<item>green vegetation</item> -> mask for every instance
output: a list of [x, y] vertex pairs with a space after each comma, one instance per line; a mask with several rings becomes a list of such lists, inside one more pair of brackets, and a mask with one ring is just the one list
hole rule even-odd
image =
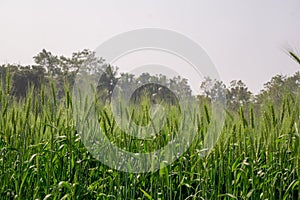
[[[34, 88], [34, 84], [27, 86], [25, 94], [16, 93], [16, 78], [15, 74], [11, 77], [9, 73], [2, 74], [0, 92], [0, 199], [300, 199], [300, 132], [299, 72], [290, 77], [273, 78], [260, 95], [250, 98], [250, 94], [241, 82], [232, 82], [232, 86], [227, 91], [236, 96], [229, 98], [224, 126], [217, 144], [207, 157], [201, 157], [202, 142], [208, 128], [212, 124], [210, 110], [212, 95], [218, 95], [217, 90], [206, 90], [206, 95], [198, 97], [200, 110], [191, 114], [195, 123], [196, 137], [189, 149], [174, 163], [155, 172], [139, 174], [121, 172], [105, 166], [87, 151], [76, 128], [77, 124], [72, 112], [75, 104], [72, 100], [72, 93], [69, 88], [70, 79], [62, 78], [61, 86], [53, 83], [61, 77], [69, 77], [67, 72], [61, 74], [52, 68], [52, 78], [45, 72], [44, 81], [40, 77], [34, 80], [42, 80], [43, 84], [39, 85], [38, 90]], [[135, 141], [116, 129], [116, 125], [110, 111], [100, 106], [107, 101], [99, 101], [99, 114], [100, 124], [111, 141], [132, 152], [148, 151], [159, 146], [165, 145], [171, 134], [176, 133], [177, 113], [176, 106], [170, 108], [168, 113], [169, 121], [154, 141], [142, 143]], [[128, 111], [131, 115], [134, 110], [138, 112], [133, 117], [134, 121], [144, 124], [149, 123], [149, 118], [142, 110], [148, 112], [151, 102], [136, 98]], [[102, 79], [112, 80], [113, 72]], [[280, 93], [273, 92], [284, 86]], [[103, 91], [103, 81], [98, 91]], [[135, 100], [142, 105], [137, 107]], [[106, 96], [111, 94], [106, 90]]]

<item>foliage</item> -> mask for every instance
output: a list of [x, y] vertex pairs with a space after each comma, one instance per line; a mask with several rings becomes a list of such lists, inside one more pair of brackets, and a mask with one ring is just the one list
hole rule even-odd
[[[299, 72], [289, 77], [278, 75], [265, 85], [265, 90], [254, 98], [241, 81], [233, 81], [228, 89], [222, 82], [215, 82], [209, 79], [201, 85], [207, 96], [201, 96], [197, 105], [190, 105], [201, 109], [197, 112], [191, 109], [190, 114], [195, 124], [196, 137], [189, 149], [172, 164], [152, 173], [138, 174], [121, 172], [108, 168], [90, 154], [82, 143], [83, 139], [77, 131], [78, 120], [74, 119], [73, 110], [76, 105], [72, 100], [72, 83], [76, 74], [102, 74], [97, 88], [109, 96], [114, 85], [119, 87], [131, 85], [133, 87], [141, 83], [147, 83], [151, 80], [159, 81], [178, 92], [184, 91], [187, 95], [191, 95], [187, 80], [177, 77], [169, 79], [161, 75], [153, 76], [146, 74], [136, 77], [130, 74], [122, 74], [118, 78], [116, 68], [106, 66], [103, 60], [96, 57], [94, 53], [87, 50], [73, 54], [71, 58], [54, 56], [45, 50], [35, 57], [37, 65], [25, 67], [17, 65], [0, 66], [0, 75], [0, 199], [300, 199], [300, 133]], [[171, 105], [167, 115], [169, 121], [154, 139], [145, 142], [129, 137], [117, 128], [112, 115], [107, 108], [105, 98], [104, 104], [100, 104], [99, 117], [101, 125], [110, 140], [132, 152], [150, 151], [166, 144], [176, 129], [178, 111], [177, 104]], [[210, 102], [224, 96], [224, 89], [228, 104], [233, 106], [226, 111], [226, 118], [217, 144], [207, 157], [202, 157], [203, 142], [207, 129], [212, 126]], [[132, 115], [137, 123], [148, 124], [150, 119], [148, 114], [152, 99], [160, 103], [160, 99], [166, 99], [167, 89], [149, 85], [132, 96], [133, 109], [128, 107], [128, 113]], [[136, 97], [146, 96], [147, 92], [151, 92], [147, 101]], [[155, 93], [157, 98], [150, 99]], [[131, 114], [137, 108], [135, 115]], [[255, 110], [258, 104], [260, 109]]]
[[256, 98], [258, 104], [262, 103], [264, 101], [270, 101], [275, 103], [275, 105], [280, 106], [282, 102], [284, 97], [287, 93], [299, 97], [300, 93], [300, 70], [293, 75], [289, 77], [288, 77], [281, 75], [277, 75], [273, 77], [272, 77], [271, 81], [267, 82], [264, 86], [265, 86], [265, 88]]
[[[300, 153], [299, 149], [300, 109], [299, 99], [295, 96], [291, 95], [285, 97], [280, 108], [271, 102], [262, 105], [261, 115], [256, 116], [251, 107], [247, 110], [241, 109], [237, 112], [228, 112], [219, 142], [208, 157], [201, 157], [202, 139], [209, 125], [210, 114], [206, 112], [209, 105], [202, 106], [200, 113], [191, 113], [197, 123], [197, 137], [187, 152], [171, 165], [153, 173], [137, 174], [119, 172], [109, 168], [94, 158], [83, 145], [80, 136], [76, 130], [72, 112], [73, 103], [68, 89], [60, 102], [55, 101], [55, 96], [48, 94], [44, 94], [42, 89], [38, 95], [33, 95], [33, 90], [29, 90], [26, 99], [18, 100], [14, 97], [9, 95], [9, 91], [5, 88], [0, 88], [0, 95], [1, 102], [0, 111], [0, 199], [233, 199], [299, 199], [300, 192], [299, 175]], [[115, 137], [113, 118], [111, 114], [102, 112], [101, 116], [106, 124], [106, 133], [112, 141], [118, 142], [122, 145], [130, 144], [127, 149], [132, 152], [138, 152], [146, 149], [137, 141]], [[160, 137], [154, 142], [148, 142], [146, 146], [164, 144], [164, 135], [174, 128], [166, 126]], [[245, 118], [244, 112], [250, 112], [250, 119]]]

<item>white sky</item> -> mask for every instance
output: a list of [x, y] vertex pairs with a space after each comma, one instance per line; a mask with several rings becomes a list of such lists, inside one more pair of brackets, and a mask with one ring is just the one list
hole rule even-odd
[[29, 0], [25, 1], [7, 0], [0, 0], [0, 64], [11, 63], [32, 64], [32, 57], [44, 48], [55, 54], [70, 56], [72, 52], [78, 51], [87, 48], [93, 50], [104, 41], [117, 34], [139, 28], [154, 27], [173, 30], [185, 35], [198, 43], [207, 53], [215, 64], [218, 71], [223, 81], [228, 84], [230, 80], [239, 79], [243, 80], [252, 92], [258, 92], [269, 79], [276, 74], [290, 75], [300, 69], [298, 65], [285, 54], [283, 50], [291, 47], [300, 50], [300, 0], [250, 0], [246, 1], [236, 0], [209, 0], [205, 1], [199, 0], [127, 0], [109, 0], [105, 1], [97, 0], [78, 1], [74, 0]]

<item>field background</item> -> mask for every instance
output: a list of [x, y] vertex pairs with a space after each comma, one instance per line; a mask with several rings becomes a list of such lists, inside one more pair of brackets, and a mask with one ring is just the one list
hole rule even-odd
[[[300, 127], [299, 72], [290, 77], [277, 76], [265, 85], [265, 90], [255, 97], [246, 90], [246, 97], [239, 101], [231, 99], [226, 110], [225, 120], [219, 140], [208, 156], [201, 157], [202, 141], [211, 122], [211, 104], [214, 93], [208, 90], [206, 94], [198, 97], [198, 112], [193, 113], [196, 131], [196, 138], [191, 146], [180, 158], [170, 165], [155, 172], [140, 174], [120, 172], [105, 166], [88, 152], [81, 140], [80, 135], [77, 131], [73, 113], [72, 90], [69, 85], [74, 71], [61, 71], [55, 76], [47, 76], [56, 73], [54, 68], [43, 72], [48, 79], [44, 80], [40, 73], [42, 68], [23, 68], [10, 66], [10, 70], [1, 76], [0, 103], [0, 199], [300, 199], [300, 193], [300, 151], [299, 147], [300, 139], [299, 131]], [[104, 109], [100, 109], [99, 116], [106, 135], [116, 134], [113, 116]], [[112, 141], [125, 146], [132, 152], [141, 151], [139, 141], [125, 139], [120, 132], [119, 137], [111, 137]], [[169, 132], [176, 132], [176, 120], [171, 120], [160, 138], [156, 140], [155, 145], [161, 145], [166, 143]], [[106, 78], [115, 82], [113, 68], [106, 68], [112, 71], [106, 71]], [[103, 101], [99, 102], [100, 107], [106, 106], [108, 97]], [[145, 99], [141, 101], [146, 108], [151, 106]], [[101, 86], [100, 91], [103, 96], [109, 94]], [[237, 88], [244, 92], [242, 85], [230, 89]], [[137, 115], [137, 119], [150, 120]], [[36, 59], [38, 64], [44, 63]]]

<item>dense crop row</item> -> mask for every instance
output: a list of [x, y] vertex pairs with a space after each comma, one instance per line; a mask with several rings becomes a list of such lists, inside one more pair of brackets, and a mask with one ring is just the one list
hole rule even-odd
[[[276, 107], [271, 103], [266, 103], [262, 105], [259, 113], [253, 111], [251, 106], [240, 110], [235, 113], [227, 112], [225, 122], [218, 143], [207, 157], [201, 157], [202, 141], [210, 122], [209, 104], [201, 104], [199, 112], [193, 113], [197, 136], [189, 149], [174, 163], [155, 172], [139, 174], [119, 172], [104, 165], [90, 154], [82, 143], [80, 136], [76, 130], [76, 122], [72, 113], [74, 105], [70, 93], [66, 90], [64, 99], [56, 99], [54, 86], [50, 91], [42, 89], [38, 95], [32, 89], [24, 100], [17, 100], [10, 96], [9, 84], [0, 88], [0, 199], [127, 199], [275, 199], [300, 199], [300, 150], [299, 145], [300, 141], [299, 128], [300, 108], [299, 97], [289, 96], [285, 98], [281, 107]], [[125, 139], [121, 132], [116, 129], [111, 114], [104, 109], [100, 111], [101, 125], [111, 140], [133, 152], [148, 151], [154, 148], [153, 144], [164, 145], [168, 142], [167, 132], [176, 132], [176, 117], [170, 117], [171, 123], [162, 129], [161, 136], [154, 142], [144, 143], [150, 149], [141, 148], [141, 144], [130, 138]], [[137, 119], [149, 120], [139, 115]]]

